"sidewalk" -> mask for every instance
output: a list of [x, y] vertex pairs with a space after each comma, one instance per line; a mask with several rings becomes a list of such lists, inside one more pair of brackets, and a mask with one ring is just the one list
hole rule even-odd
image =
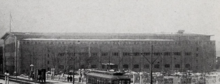
[[[72, 82], [67, 82], [57, 81], [47, 80], [47, 83], [45, 84], [72, 84]], [[1, 79], [0, 80], [0, 84], [5, 84], [5, 80]], [[9, 81], [9, 84], [19, 84], [21, 83], [17, 83], [15, 82]], [[87, 84], [85, 83], [81, 83], [75, 82], [75, 84]], [[38, 83], [37, 83], [35, 84], [40, 84]]]
[[[55, 84], [72, 84], [72, 82], [69, 82], [61, 80], [54, 80], [48, 79], [47, 78], [46, 83], [52, 84], [50, 83]], [[28, 77], [17, 76], [17, 78], [28, 80], [32, 80], [30, 79], [28, 79]], [[78, 81], [76, 82], [75, 80], [75, 84], [87, 84], [85, 82], [79, 83]], [[14, 77], [15, 77], [15, 76], [14, 75]], [[3, 84], [4, 84], [4, 83], [3, 82]], [[17, 84], [18, 84], [18, 83], [17, 82]]]
[[[5, 84], [5, 80], [1, 79], [0, 80], [0, 84], [3, 83], [1, 84]], [[15, 82], [10, 81], [9, 80], [9, 84], [20, 84]]]

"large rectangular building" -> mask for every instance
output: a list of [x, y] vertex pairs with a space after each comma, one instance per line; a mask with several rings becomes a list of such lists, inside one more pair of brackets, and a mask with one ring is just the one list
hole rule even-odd
[[[45, 69], [49, 70], [54, 67], [56, 72], [72, 70], [75, 66], [75, 69], [84, 68], [94, 68], [99, 69], [103, 68], [102, 63], [111, 63], [115, 64], [116, 68], [122, 70], [145, 71], [150, 71], [151, 61], [153, 62], [152, 66], [153, 70], [158, 72], [165, 71], [165, 72], [172, 71], [182, 71], [191, 70], [197, 72], [212, 71], [215, 67], [216, 54], [215, 41], [210, 40], [211, 35], [191, 34], [180, 33], [170, 34], [124, 34], [120, 33], [114, 34], [92, 33], [32, 33], [14, 32], [10, 32], [5, 34], [2, 38], [4, 41], [4, 54], [3, 58], [4, 66], [4, 70], [9, 70], [10, 74], [16, 72], [19, 74], [23, 74], [29, 72], [33, 63], [33, 69]], [[152, 60], [149, 59], [152, 57]]]

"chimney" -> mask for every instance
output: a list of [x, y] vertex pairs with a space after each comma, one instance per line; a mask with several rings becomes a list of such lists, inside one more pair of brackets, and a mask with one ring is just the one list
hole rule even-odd
[[178, 30], [177, 34], [183, 34], [185, 31], [186, 30]]

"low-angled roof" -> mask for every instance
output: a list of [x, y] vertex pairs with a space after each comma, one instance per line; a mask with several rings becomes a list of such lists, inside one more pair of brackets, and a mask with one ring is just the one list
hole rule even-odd
[[[150, 37], [154, 37], [171, 36], [210, 36], [212, 35], [196, 34], [184, 34], [186, 33], [180, 34], [177, 33], [173, 34], [156, 34], [140, 33], [45, 33], [29, 32], [9, 32], [11, 33], [7, 33], [0, 39], [4, 39], [9, 35], [14, 35], [22, 39], [33, 38], [38, 38], [55, 39], [150, 39], [148, 38]], [[149, 38], [151, 39], [153, 39], [153, 38]]]
[[105, 78], [110, 79], [128, 79], [130, 78], [124, 75], [119, 76], [117, 75], [111, 75], [98, 73], [89, 72], [91, 73], [87, 73], [87, 75], [95, 77]]

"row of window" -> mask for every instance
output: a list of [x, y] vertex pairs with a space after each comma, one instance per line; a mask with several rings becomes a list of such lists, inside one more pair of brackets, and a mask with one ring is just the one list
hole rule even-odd
[[[165, 41], [167, 42], [162, 41], [158, 42], [159, 41], [155, 41], [147, 42], [149, 41], [134, 42], [122, 42], [124, 41], [118, 42], [119, 41], [115, 42], [109, 42], [111, 41], [102, 42], [82, 42], [84, 41], [76, 42], [57, 42], [59, 41], [53, 42], [51, 42], [47, 41], [49, 42], [45, 41], [44, 42], [42, 41], [37, 42], [39, 41], [24, 41], [20, 43], [25, 44], [179, 44], [177, 45], [184, 44], [200, 44], [202, 43], [200, 42], [189, 42], [191, 41], [183, 42], [177, 42]], [[209, 44], [213, 44], [215, 42], [201, 42], [203, 43]]]
[[[157, 69], [162, 68], [162, 66], [160, 64], [156, 64], [152, 66], [154, 67], [153, 68]], [[122, 67], [125, 69], [129, 69], [130, 66], [128, 64], [124, 64]], [[145, 64], [144, 66], [143, 64], [143, 68], [148, 69], [150, 68], [150, 65], [149, 64]], [[171, 68], [172, 65], [168, 64], [165, 64], [163, 67], [166, 68]], [[175, 63], [174, 68], [181, 68], [181, 65], [180, 64], [176, 64]], [[191, 68], [191, 65], [190, 64], [186, 64], [185, 63], [184, 68]], [[134, 69], [140, 68], [140, 65], [136, 64], [134, 65], [133, 66]], [[91, 68], [98, 68], [98, 66], [96, 65], [91, 65]], [[64, 65], [59, 65], [58, 68], [63, 69], [64, 67]], [[119, 68], [118, 65], [114, 65], [114, 68]], [[81, 65], [80, 68], [85, 68], [85, 66], [83, 65]], [[102, 65], [103, 70], [105, 67], [105, 65]], [[74, 65], [70, 66], [70, 69], [72, 66]]]
[[[126, 52], [121, 53], [124, 55], [122, 56], [139, 56], [143, 55], [144, 56], [151, 55], [151, 53], [149, 52], [142, 52], [144, 53], [136, 52], [132, 53]], [[156, 52], [152, 54], [158, 56], [162, 55], [166, 56], [175, 55], [180, 56], [183, 54], [180, 52], [172, 52], [174, 53], [170, 52], [166, 52], [162, 53], [160, 52]], [[79, 53], [58, 53], [59, 56], [65, 56], [63, 55], [73, 56], [71, 55], [75, 56], [76, 54], [86, 56], [84, 55], [89, 55], [89, 53], [83, 52]], [[115, 56], [119, 56], [119, 52], [115, 52], [111, 53], [104, 52], [100, 54], [102, 55], [100, 56], [111, 56], [109, 55]], [[193, 54], [190, 52], [185, 52], [184, 55], [189, 56]], [[92, 56], [98, 56], [98, 53], [91, 53]]]
[[[166, 64], [165, 63], [164, 68], [171, 68], [171, 65], [170, 64]], [[180, 64], [176, 64], [175, 63], [174, 68], [179, 68], [182, 66]], [[145, 64], [143, 67], [148, 69], [149, 67], [150, 69], [150, 65], [149, 64]], [[132, 68], [140, 68], [140, 65], [136, 64], [132, 66], [134, 67]], [[125, 64], [124, 63], [123, 68], [128, 69], [129, 67], [129, 65]], [[158, 64], [153, 65], [154, 68], [160, 68], [160, 65]], [[185, 64], [185, 68], [190, 68], [190, 64]], [[91, 68], [97, 68], [97, 66], [95, 65], [91, 65]], [[115, 65], [116, 68], [118, 68], [118, 65]], [[103, 69], [105, 66], [102, 66]]]

